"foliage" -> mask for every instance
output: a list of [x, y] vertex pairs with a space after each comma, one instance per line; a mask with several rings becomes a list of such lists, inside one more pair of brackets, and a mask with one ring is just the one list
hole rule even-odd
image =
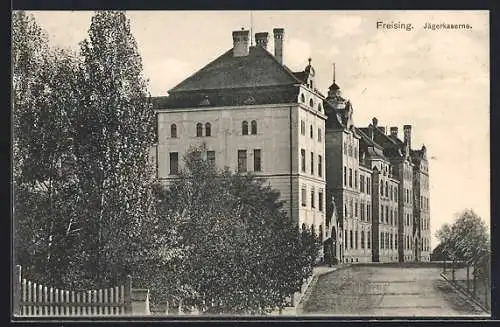
[[489, 253], [489, 237], [485, 222], [471, 209], [467, 209], [457, 215], [454, 222], [451, 226], [447, 224], [443, 225], [439, 231], [435, 235], [443, 245], [444, 251], [454, 260], [463, 260], [474, 264], [482, 256]]
[[179, 179], [173, 182], [164, 192], [164, 210], [165, 214], [164, 223], [174, 228], [186, 252], [181, 261], [178, 272], [182, 284], [188, 286], [192, 302], [201, 306], [205, 305], [205, 311], [209, 313], [263, 313], [284, 305], [286, 297], [299, 289], [304, 279], [311, 275], [313, 263], [318, 251], [317, 240], [306, 230], [299, 234], [297, 226], [289, 220], [282, 210], [283, 203], [279, 199], [279, 193], [275, 191], [262, 179], [250, 174], [246, 175], [235, 174], [226, 169], [221, 171], [217, 169], [204, 159], [206, 148], [202, 146], [191, 150], [185, 158], [186, 168], [180, 172]]
[[58, 287], [87, 288], [114, 286], [123, 280], [126, 274], [141, 274], [142, 267], [136, 263], [147, 254], [154, 257], [155, 233], [148, 231], [155, 228], [154, 182], [149, 160], [150, 151], [154, 136], [153, 115], [142, 72], [141, 62], [128, 20], [123, 12], [96, 12], [92, 20], [88, 38], [82, 42], [80, 57], [65, 51], [50, 48], [45, 36], [32, 17], [22, 12], [13, 13], [13, 62], [14, 152], [15, 211], [16, 231], [16, 261], [26, 267], [35, 279]]
[[70, 136], [71, 123], [68, 118], [76, 104], [74, 81], [73, 77], [77, 68], [75, 56], [67, 51], [49, 48], [46, 37], [32, 17], [23, 12], [14, 12], [12, 16], [13, 24], [12, 56], [13, 60], [13, 90], [14, 136], [13, 140], [14, 156], [14, 175], [15, 249], [16, 261], [25, 267], [25, 272], [38, 280], [59, 285], [62, 279], [53, 271], [68, 254], [74, 233], [73, 216], [66, 204], [74, 200], [75, 179], [71, 166], [66, 164], [72, 159]]

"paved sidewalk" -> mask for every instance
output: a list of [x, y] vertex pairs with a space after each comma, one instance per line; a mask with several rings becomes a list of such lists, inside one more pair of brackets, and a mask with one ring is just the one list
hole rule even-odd
[[[335, 271], [339, 269], [346, 268], [351, 266], [351, 264], [338, 264], [331, 267], [327, 266], [319, 266], [313, 268], [313, 272], [311, 278], [304, 291], [301, 297], [297, 299], [294, 307], [285, 307], [282, 311], [281, 316], [297, 316], [297, 309], [301, 307], [302, 303], [305, 303], [310, 295], [312, 290], [317, 282], [318, 281], [318, 277]], [[273, 316], [280, 315], [279, 310], [275, 310], [269, 315]]]

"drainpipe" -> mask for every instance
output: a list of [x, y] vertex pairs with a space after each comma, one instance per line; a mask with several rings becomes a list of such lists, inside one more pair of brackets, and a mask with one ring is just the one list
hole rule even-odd
[[289, 131], [290, 161], [290, 217], [293, 223], [293, 179], [292, 175], [293, 171], [293, 155], [292, 150], [293, 152], [292, 139], [292, 135], [293, 137], [292, 130], [292, 106], [290, 106], [289, 117]]

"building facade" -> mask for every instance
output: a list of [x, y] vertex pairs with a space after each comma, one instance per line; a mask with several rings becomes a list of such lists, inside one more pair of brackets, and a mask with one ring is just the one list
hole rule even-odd
[[249, 44], [249, 31], [244, 30], [232, 32], [233, 47], [170, 90], [168, 96], [154, 98], [153, 102], [157, 117], [157, 143], [153, 151], [157, 166], [157, 176], [166, 185], [175, 180], [180, 170], [184, 168], [183, 158], [192, 146], [205, 144], [206, 148], [205, 158], [220, 168], [227, 167], [242, 174], [251, 173], [268, 180], [272, 187], [279, 190], [287, 213], [299, 226], [312, 228], [331, 250], [335, 259], [340, 262], [387, 262], [429, 260], [430, 243], [429, 180], [428, 165], [425, 146], [418, 150], [411, 150], [411, 125], [404, 126], [404, 140], [400, 140], [393, 126], [389, 136], [375, 117], [369, 127], [355, 127], [353, 120], [353, 105], [342, 96], [339, 86], [333, 81], [326, 97], [318, 91], [311, 59], [303, 71], [293, 73], [284, 63], [284, 30], [276, 27], [273, 31], [274, 55], [268, 51], [269, 33], [255, 33], [256, 46]]

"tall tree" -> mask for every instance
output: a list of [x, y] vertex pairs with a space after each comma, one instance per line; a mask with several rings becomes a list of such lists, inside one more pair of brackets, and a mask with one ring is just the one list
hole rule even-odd
[[68, 165], [72, 158], [71, 149], [71, 124], [69, 117], [76, 104], [76, 90], [73, 77], [77, 70], [76, 58], [71, 52], [50, 48], [45, 34], [37, 24], [32, 16], [22, 12], [13, 12], [13, 45], [12, 49], [13, 67], [13, 74], [14, 152], [14, 192], [15, 246], [16, 262], [23, 265], [26, 273], [30, 274], [38, 280], [60, 285], [62, 281], [61, 261], [68, 253], [70, 240], [74, 233], [71, 223], [72, 215], [67, 209], [66, 203], [72, 200], [70, 189], [74, 186], [74, 177]]
[[141, 245], [141, 231], [147, 220], [153, 217], [152, 172], [149, 157], [154, 137], [153, 114], [146, 88], [147, 84], [142, 75], [142, 66], [135, 39], [131, 34], [129, 21], [123, 11], [98, 11], [92, 18], [88, 38], [81, 43], [82, 73], [79, 77], [80, 101], [79, 109], [72, 118], [75, 124], [74, 135], [74, 152], [77, 159], [77, 177], [80, 196], [77, 205], [85, 221], [83, 234], [87, 241], [81, 245], [80, 267], [87, 279], [84, 284], [88, 286], [99, 286], [115, 283], [133, 270], [133, 263], [137, 258]]

